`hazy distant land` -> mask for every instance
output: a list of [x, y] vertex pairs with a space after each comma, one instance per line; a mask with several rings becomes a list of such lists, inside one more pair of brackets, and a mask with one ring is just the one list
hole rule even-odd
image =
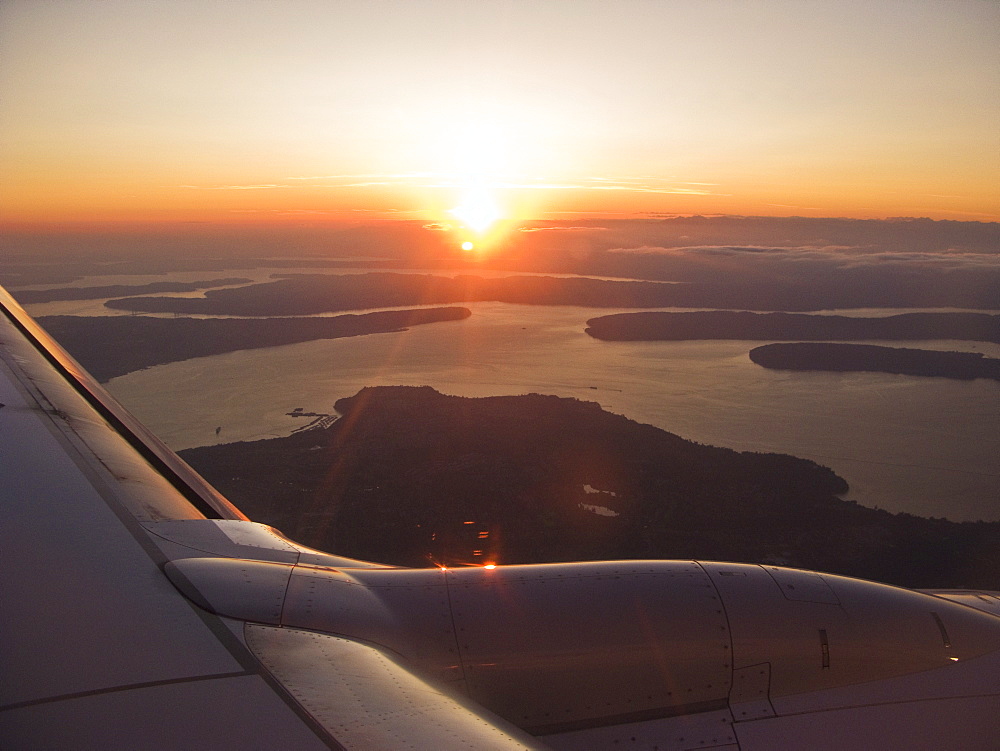
[[[119, 249], [106, 259], [106, 248], [90, 249], [89, 253], [38, 250], [33, 256], [22, 256], [22, 260], [13, 259], [0, 270], [0, 285], [13, 289], [22, 286], [41, 284], [67, 284], [88, 277], [113, 276], [148, 276], [179, 272], [218, 272], [236, 270], [246, 271], [267, 268], [301, 268], [334, 269], [364, 267], [378, 268], [383, 266], [396, 267], [399, 261], [385, 261], [369, 258], [360, 261], [339, 258], [259, 257], [249, 254], [230, 255], [225, 253], [225, 245], [220, 245], [213, 248], [210, 256], [178, 254], [176, 249], [151, 256]], [[51, 258], [50, 262], [38, 262], [34, 256]], [[280, 253], [282, 248], [270, 248], [269, 252]]]
[[810, 461], [782, 455], [746, 453], [696, 444], [659, 429], [605, 412], [595, 403], [538, 395], [473, 399], [443, 396], [429, 388], [369, 387], [335, 405], [351, 419], [284, 438], [185, 450], [182, 456], [252, 518], [272, 524], [300, 542], [344, 555], [403, 565], [497, 561], [504, 563], [626, 558], [694, 558], [777, 563], [858, 576], [910, 586], [994, 586], [1000, 578], [1000, 523], [958, 523], [869, 509], [834, 497], [848, 489], [835, 473]]
[[175, 292], [191, 292], [206, 288], [246, 284], [253, 280], [245, 278], [224, 278], [189, 282], [155, 282], [142, 285], [114, 285], [79, 287], [65, 287], [43, 290], [19, 290], [16, 294], [17, 300], [23, 305], [56, 301], [87, 300], [129, 295]]
[[203, 298], [137, 297], [109, 301], [105, 304], [112, 309], [163, 313], [257, 316], [304, 315], [338, 311], [425, 304], [450, 304], [486, 301], [546, 305], [558, 304], [603, 307], [657, 307], [676, 304], [675, 284], [643, 281], [609, 281], [585, 278], [564, 278], [529, 276], [486, 278], [470, 275], [444, 276], [427, 274], [374, 272], [365, 274], [337, 275], [303, 274], [240, 288], [209, 290]]
[[51, 316], [38, 318], [39, 323], [96, 378], [101, 381], [159, 364], [247, 349], [256, 349], [319, 339], [327, 339], [399, 331], [414, 325], [465, 319], [472, 314], [468, 309], [451, 307], [378, 312], [356, 315], [308, 318], [230, 319], [161, 318], [136, 316], [101, 316], [97, 317]]
[[[420, 221], [352, 222], [281, 227], [190, 225], [82, 235], [78, 232], [6, 233], [0, 283], [12, 287], [112, 274], [149, 275], [180, 271], [224, 271], [237, 276], [241, 268], [418, 269], [437, 274], [492, 272], [558, 274], [682, 283], [658, 291], [656, 300], [648, 305], [637, 298], [621, 307], [686, 307], [755, 310], [809, 310], [847, 308], [949, 308], [1000, 310], [1000, 223], [914, 219], [869, 220], [836, 218], [707, 216], [678, 216], [623, 220], [609, 217], [527, 221], [507, 226], [501, 242], [483, 254], [461, 252], [455, 234], [442, 225]], [[398, 305], [459, 303], [487, 297], [464, 297], [414, 302], [412, 297]], [[547, 293], [529, 298], [488, 297], [500, 301], [544, 303]], [[562, 287], [571, 304], [590, 305], [554, 281], [548, 287]], [[598, 290], [597, 305], [614, 305], [607, 288]], [[521, 282], [505, 284], [503, 294], [516, 295]], [[612, 290], [627, 300], [635, 291]], [[376, 299], [370, 307], [393, 306]]]
[[204, 298], [136, 297], [107, 301], [109, 309], [162, 313], [257, 316], [305, 315], [346, 310], [429, 304], [453, 304], [488, 301], [538, 305], [568, 305], [601, 308], [716, 308], [766, 311], [781, 310], [804, 311], [850, 307], [921, 307], [950, 304], [951, 298], [930, 298], [924, 293], [902, 291], [887, 295], [865, 288], [849, 291], [830, 285], [782, 280], [749, 284], [739, 279], [727, 282], [678, 282], [617, 280], [576, 277], [517, 276], [490, 278], [472, 275], [451, 276], [411, 273], [376, 272], [352, 275], [305, 274], [237, 288], [208, 290]]
[[782, 313], [761, 313], [726, 311], [700, 312], [644, 312], [615, 314], [588, 320], [586, 333], [598, 339], [620, 341], [639, 341], [713, 339], [754, 340], [910, 340], [943, 339], [1000, 342], [1000, 315], [973, 313], [912, 313], [881, 317], [855, 317]]
[[978, 378], [1000, 380], [1000, 359], [984, 357], [982, 353], [947, 352], [865, 345], [820, 343], [767, 344], [753, 349], [748, 353], [752, 361], [766, 368], [789, 370], [832, 371], [866, 371], [917, 376], [933, 376], [968, 380]]

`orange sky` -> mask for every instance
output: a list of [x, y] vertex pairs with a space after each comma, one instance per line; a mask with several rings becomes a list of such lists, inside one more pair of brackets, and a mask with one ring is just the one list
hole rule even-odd
[[451, 210], [462, 205], [520, 218], [582, 214], [709, 213], [1000, 220], [1000, 4], [975, 0], [884, 2], [773, 1], [607, 2], [311, 2], [118, 2], [8, 0], [0, 8], [0, 174], [0, 220], [9, 226], [74, 222], [293, 222], [390, 217], [462, 222]]

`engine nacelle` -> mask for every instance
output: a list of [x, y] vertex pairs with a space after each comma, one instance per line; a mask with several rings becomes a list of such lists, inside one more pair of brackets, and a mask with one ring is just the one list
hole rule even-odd
[[[1000, 618], [938, 597], [860, 580], [770, 566], [679, 561], [639, 561], [554, 564], [457, 569], [351, 569], [227, 559], [190, 558], [166, 566], [173, 581], [195, 601], [220, 615], [343, 636], [377, 645], [424, 674], [463, 690], [475, 701], [533, 734], [547, 735], [717, 711], [724, 722], [739, 722], [810, 710], [810, 696], [824, 695], [824, 710], [838, 705], [830, 691], [930, 671], [1000, 649]], [[847, 692], [839, 706], [852, 706], [856, 692]]]

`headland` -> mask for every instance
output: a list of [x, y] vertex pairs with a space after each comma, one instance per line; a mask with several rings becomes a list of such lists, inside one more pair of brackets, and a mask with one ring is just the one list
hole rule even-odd
[[668, 341], [710, 339], [795, 341], [866, 340], [913, 340], [944, 339], [1000, 343], [1000, 316], [983, 313], [910, 313], [880, 317], [859, 317], [778, 312], [762, 313], [726, 310], [698, 312], [642, 312], [614, 314], [588, 320], [586, 332], [596, 339], [619, 341]]
[[345, 417], [323, 428], [275, 439], [188, 449], [181, 455], [252, 518], [271, 524], [302, 543], [347, 556], [409, 566], [542, 562], [603, 559], [690, 558], [781, 564], [863, 577], [909, 586], [993, 587], [1000, 578], [1000, 523], [958, 523], [866, 508], [840, 497], [849, 491], [844, 480], [815, 462], [785, 455], [743, 452], [693, 443], [663, 430], [604, 411], [595, 403], [535, 394], [513, 397], [464, 398], [445, 396], [428, 387], [369, 387], [335, 405]]
[[307, 318], [224, 319], [166, 318], [142, 316], [50, 316], [38, 318], [38, 322], [99, 381], [106, 381], [114, 377], [155, 365], [247, 349], [257, 349], [320, 339], [328, 339], [400, 331], [412, 326], [467, 318], [472, 314], [467, 308], [449, 307], [374, 312], [365, 314]]

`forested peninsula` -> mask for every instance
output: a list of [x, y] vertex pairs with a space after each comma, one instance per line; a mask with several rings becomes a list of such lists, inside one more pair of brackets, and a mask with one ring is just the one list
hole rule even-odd
[[776, 312], [766, 313], [727, 311], [706, 311], [702, 312], [642, 312], [616, 314], [588, 319], [586, 333], [598, 339], [620, 341], [685, 340], [708, 339], [797, 341], [802, 340], [907, 340], [944, 339], [1000, 343], [1000, 316], [981, 313], [911, 313], [881, 317], [854, 317], [830, 315], [814, 315]]
[[38, 322], [99, 381], [106, 381], [114, 377], [155, 365], [240, 350], [270, 347], [319, 339], [328, 339], [400, 331], [415, 325], [461, 320], [472, 315], [467, 308], [451, 307], [376, 312], [364, 314], [308, 318], [225, 319], [163, 318], [136, 316], [50, 316], [38, 318]]
[[783, 455], [750, 453], [696, 444], [665, 431], [606, 412], [595, 403], [535, 394], [515, 397], [462, 398], [441, 395], [429, 387], [368, 387], [334, 406], [345, 417], [326, 427], [275, 439], [188, 449], [180, 454], [250, 517], [273, 525], [300, 542], [345, 556], [409, 566], [540, 562], [602, 559], [687, 558], [773, 563], [859, 576], [909, 586], [994, 586], [1000, 578], [1000, 523], [958, 523], [870, 509], [836, 497], [849, 489], [840, 477], [811, 461]]
[[1000, 380], [1000, 359], [984, 357], [981, 353], [939, 351], [834, 343], [784, 343], [764, 345], [750, 350], [749, 357], [754, 363], [771, 369], [850, 372], [862, 371], [919, 376], [932, 376], [968, 380], [979, 378]]

